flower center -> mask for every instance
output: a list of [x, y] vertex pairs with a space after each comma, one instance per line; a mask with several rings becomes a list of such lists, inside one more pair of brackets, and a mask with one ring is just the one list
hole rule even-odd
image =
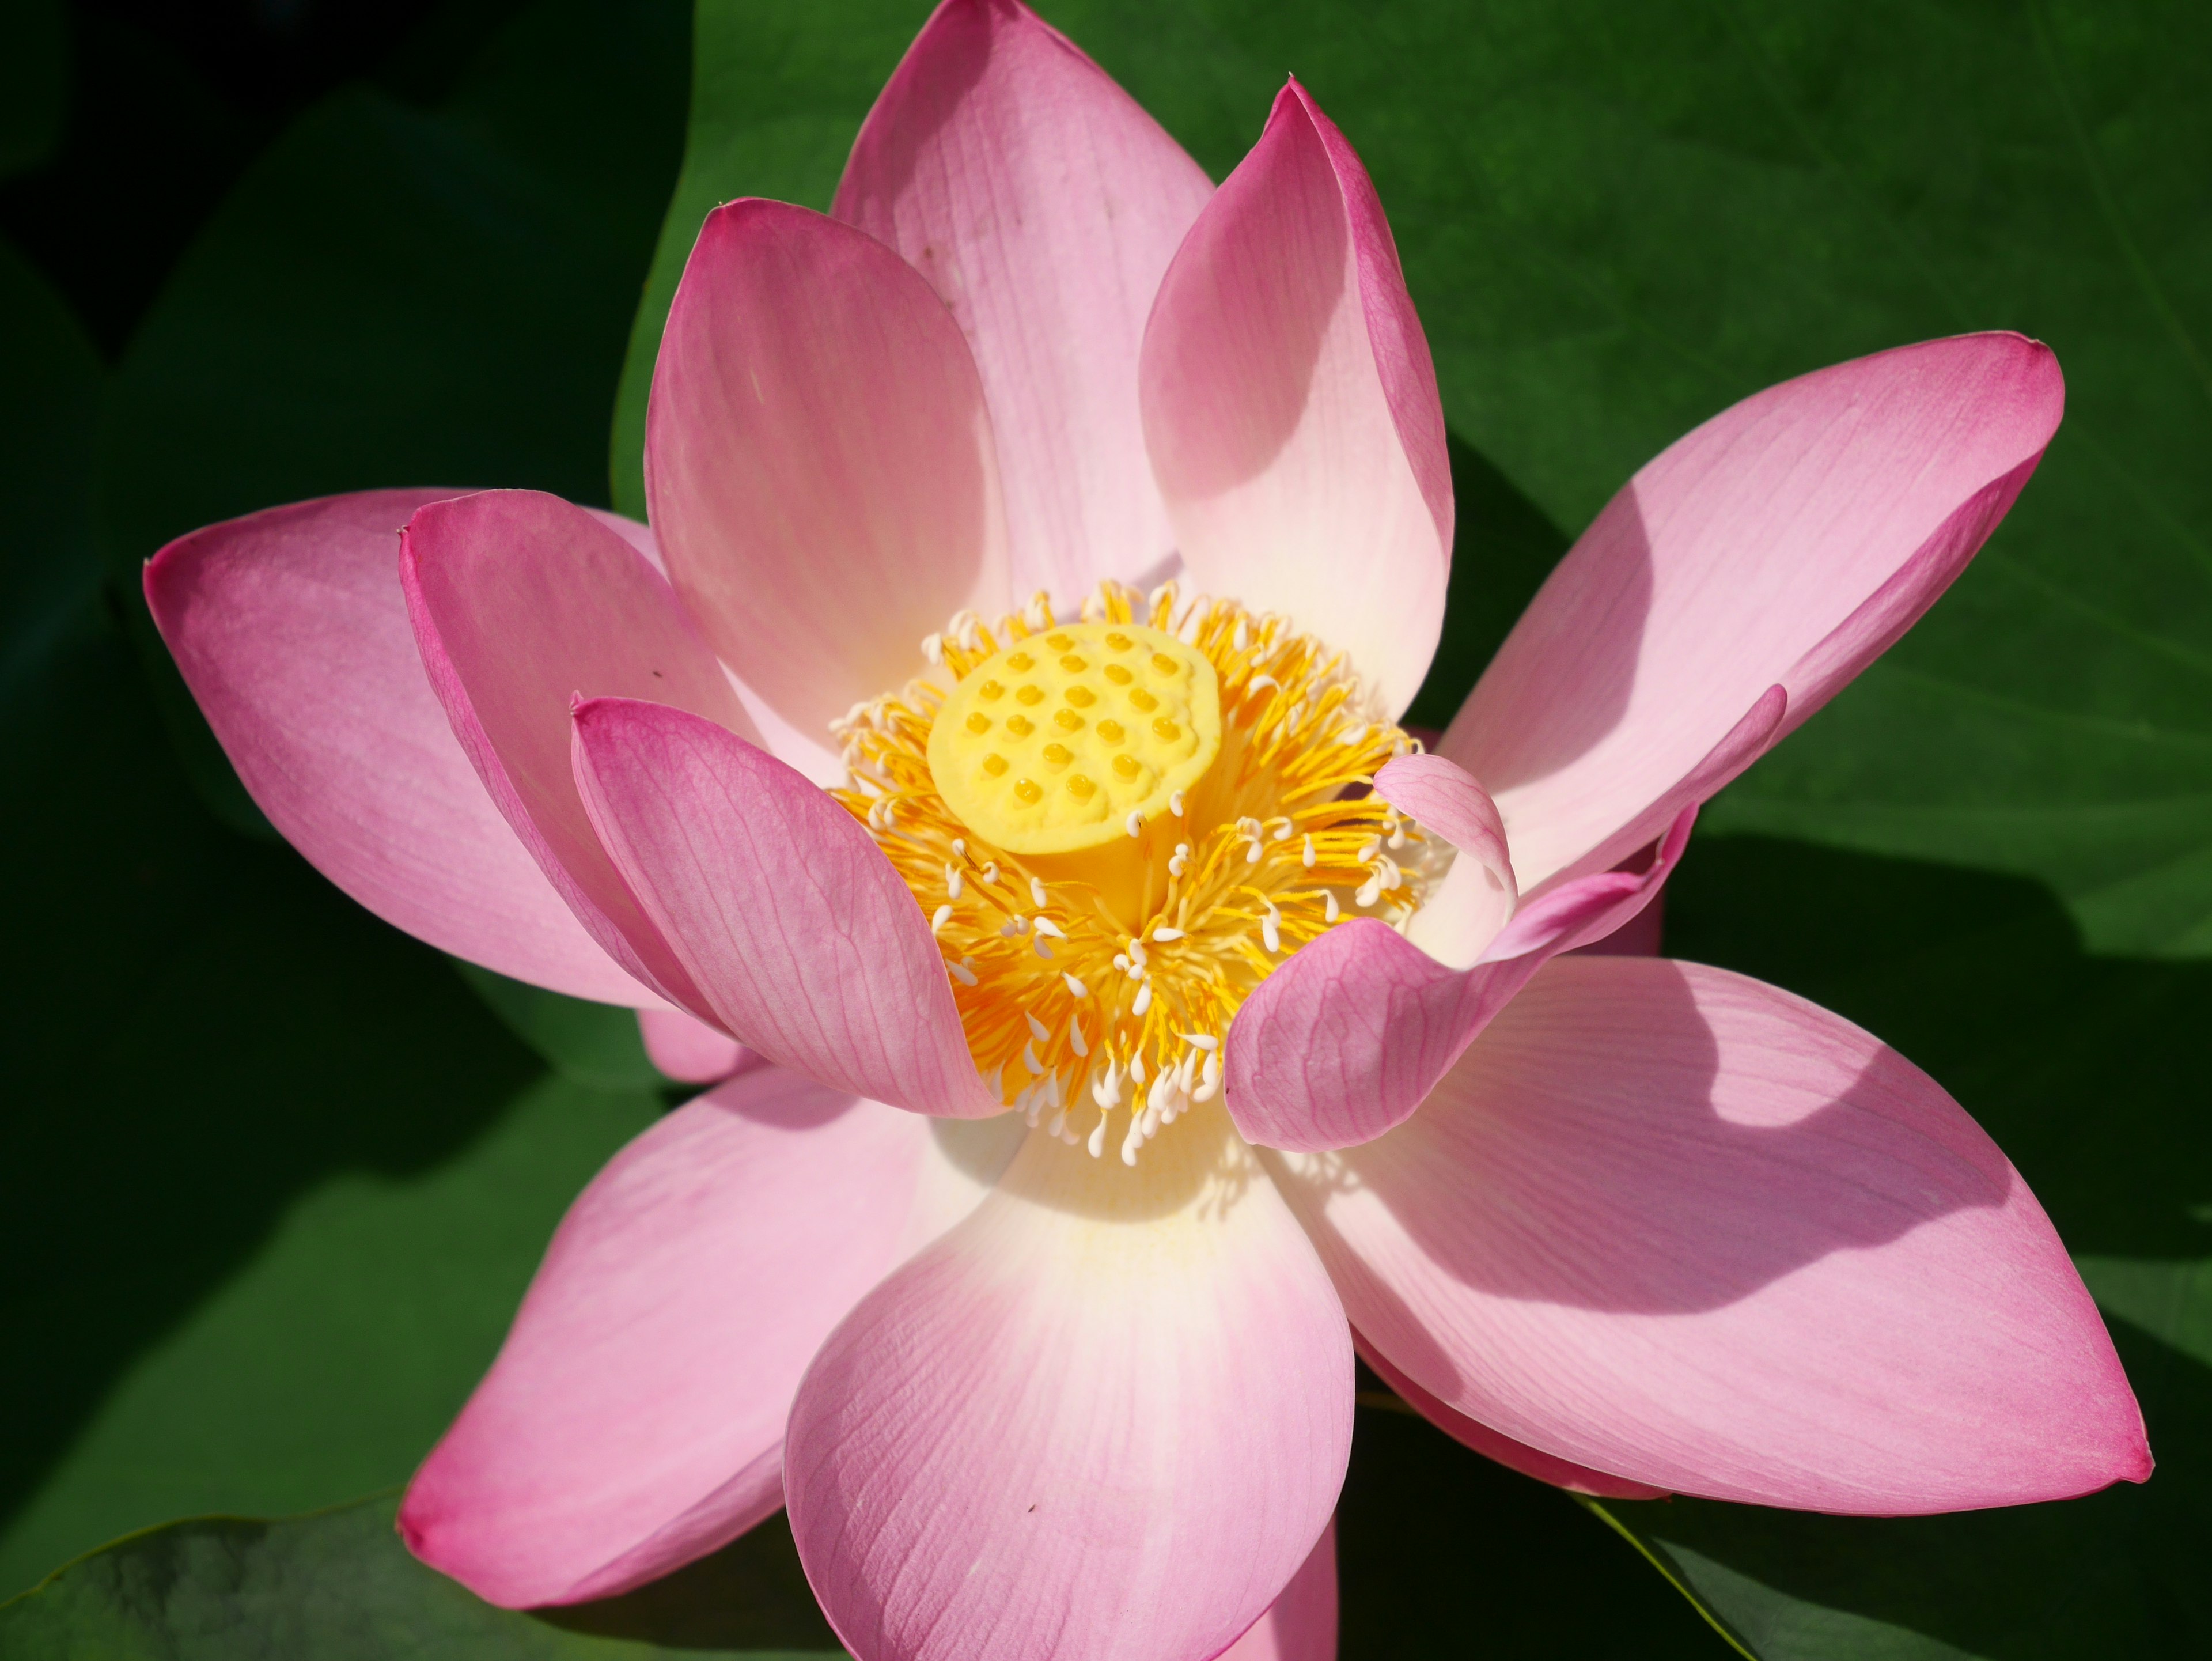
[[1124, 1163], [1182, 1112], [1218, 1094], [1226, 1029], [1243, 1000], [1292, 951], [1362, 912], [1403, 928], [1445, 851], [1364, 789], [1382, 764], [1413, 747], [1401, 730], [1370, 719], [1361, 687], [1340, 656], [1279, 618], [1204, 598], [1180, 606], [1173, 584], [1150, 597], [1108, 583], [1084, 606], [1082, 622], [1059, 623], [1044, 595], [992, 628], [968, 612], [923, 644], [934, 669], [899, 692], [858, 707], [837, 727], [851, 782], [837, 797], [864, 822], [932, 920], [977, 1068], [1003, 1101], [1098, 1157], [1113, 1135]]
[[1218, 675], [1204, 654], [1145, 624], [1085, 623], [1021, 639], [963, 674], [934, 719], [927, 746], [929, 772], [947, 806], [966, 825], [1007, 852], [1021, 855], [1063, 855], [1107, 844], [1164, 812], [1213, 764], [1222, 741]]

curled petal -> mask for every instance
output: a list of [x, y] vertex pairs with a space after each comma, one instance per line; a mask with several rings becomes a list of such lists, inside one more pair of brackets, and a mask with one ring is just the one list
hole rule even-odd
[[195, 532], [164, 547], [145, 568], [144, 590], [154, 619], [240, 779], [279, 831], [322, 873], [375, 915], [440, 948], [508, 976], [583, 998], [645, 1005], [660, 1001], [586, 934], [484, 791], [425, 677], [398, 575], [398, 531], [418, 508], [453, 494], [433, 489], [363, 492], [280, 507]]
[[1373, 919], [1352, 920], [1304, 946], [1249, 997], [1231, 1025], [1224, 1078], [1227, 1106], [1244, 1137], [1259, 1147], [1310, 1151], [1346, 1147], [1371, 1140], [1407, 1120], [1468, 1046], [1550, 958], [1610, 935], [1632, 920], [1658, 892], [1686, 847], [1697, 810], [1690, 806], [1669, 830], [1644, 873], [1608, 872], [1562, 884], [1517, 911], [1471, 968], [1453, 970], [1388, 926]]
[[1486, 1030], [1410, 1123], [1358, 1149], [1280, 1159], [1278, 1179], [1314, 1233], [1363, 1337], [1400, 1372], [1452, 1409], [1555, 1457], [1680, 1493], [1840, 1512], [1904, 1515], [2063, 1498], [2149, 1473], [2142, 1420], [2100, 1318], [2040, 1207], [1996, 1147], [1936, 1083], [1863, 1031], [1788, 994], [1719, 970], [1646, 958], [1555, 958]]
[[1328, 1523], [1348, 1456], [1352, 1415], [1352, 1356], [1342, 1311], [1297, 1225], [1218, 1112], [1203, 1109], [1146, 1147], [1141, 1186], [1123, 1168], [1035, 1132], [982, 1206], [869, 1295], [825, 1344], [801, 1386], [790, 1423], [787, 1484], [794, 1536], [815, 1593], [850, 1651], [883, 1661], [991, 1661], [1048, 1654], [1074, 1661], [1207, 1661], [1229, 1647], [1285, 1591]]
[[1432, 364], [1382, 207], [1358, 155], [1295, 81], [1279, 95], [1262, 137], [1200, 215], [1164, 281], [1146, 334], [1140, 380], [1147, 447], [1188, 568], [1197, 586], [1290, 616], [1300, 627], [1342, 648], [1393, 717], [1410, 703], [1426, 672], [1440, 634], [1455, 520], [1443, 423]]
[[1789, 713], [1765, 742], [1779, 742], [1911, 625], [1961, 571], [2023, 488], [2061, 419], [2064, 386], [2051, 350], [2014, 334], [1990, 333], [1923, 343], [1832, 367], [1764, 391], [1705, 423], [1643, 468], [1577, 541], [1520, 620], [1437, 747], [1485, 781], [1503, 813], [1525, 891], [1559, 876], [1603, 869], [1650, 840], [1672, 816], [1661, 799], [1698, 757], [1708, 753], [1765, 686], [1784, 688]]
[[1407, 939], [1449, 969], [1470, 968], [1510, 920], [1517, 904], [1518, 891], [1500, 817], [1486, 792], [1474, 777], [1442, 757], [1422, 753], [1399, 757], [1386, 764], [1375, 777], [1375, 793], [1455, 849], [1454, 859], [1443, 880], [1429, 893], [1407, 929]]
[[884, 89], [857, 138], [836, 200], [834, 213], [899, 251], [933, 287], [970, 344], [992, 414], [1004, 474], [1016, 599], [1042, 588], [1071, 602], [1107, 576], [1137, 581], [1169, 556], [1174, 542], [1145, 453], [1136, 389], [1139, 343], [1164, 271], [1212, 189], [1204, 173], [1137, 103], [1060, 33], [1013, 0], [951, 0], [936, 10]]
[[768, 1067], [752, 1070], [669, 1115], [621, 1152], [584, 1191], [561, 1224], [493, 1368], [411, 1482], [398, 1521], [410, 1550], [495, 1603], [518, 1608], [612, 1596], [714, 1549], [781, 1506], [782, 1432], [797, 1382], [823, 1337], [896, 1258], [930, 1138], [924, 1122]]
[[611, 697], [581, 703], [574, 714], [574, 774], [600, 839], [721, 1028], [770, 1060], [837, 1087], [925, 1113], [978, 1118], [1004, 1110], [982, 1085], [969, 1052], [942, 957], [914, 897], [857, 820], [794, 770], [714, 722], [656, 703]]

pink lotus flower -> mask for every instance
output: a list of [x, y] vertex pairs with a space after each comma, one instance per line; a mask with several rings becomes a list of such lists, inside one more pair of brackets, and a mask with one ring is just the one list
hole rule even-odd
[[1548, 581], [1432, 755], [1395, 728], [1439, 637], [1454, 514], [1432, 365], [1378, 200], [1347, 142], [1293, 82], [1248, 158], [1219, 188], [1075, 47], [1010, 0], [947, 0], [887, 87], [859, 138], [831, 216], [743, 200], [708, 217], [673, 304], [653, 385], [646, 456], [653, 530], [528, 492], [382, 491], [277, 508], [180, 539], [148, 567], [154, 615], [241, 776], [279, 828], [335, 882], [401, 928], [511, 977], [646, 1010], [662, 1053], [705, 1075], [761, 1058], [625, 1148], [564, 1220], [494, 1368], [413, 1482], [400, 1524], [418, 1555], [504, 1605], [614, 1594], [717, 1547], [784, 1505], [822, 1606], [860, 1658], [1144, 1657], [1331, 1653], [1335, 1593], [1328, 1528], [1350, 1447], [1354, 1349], [1452, 1436], [1541, 1479], [1602, 1495], [1685, 1493], [1842, 1512], [1913, 1513], [2057, 1498], [2148, 1473], [2141, 1418], [2099, 1317], [2039, 1205], [2000, 1152], [1933, 1080], [1840, 1018], [1736, 974], [1650, 958], [1559, 954], [1613, 933], [1656, 892], [1705, 800], [1820, 705], [1933, 602], [2005, 513], [2058, 424], [2063, 386], [2045, 348], [1996, 333], [1890, 350], [1774, 387], [1707, 422], [1637, 474]]

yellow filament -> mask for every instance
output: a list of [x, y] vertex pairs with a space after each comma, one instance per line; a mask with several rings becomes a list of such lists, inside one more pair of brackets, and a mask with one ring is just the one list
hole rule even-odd
[[[1360, 686], [1340, 656], [1280, 618], [1202, 599], [1181, 611], [1171, 584], [1146, 602], [1133, 590], [1107, 584], [1085, 609], [1086, 623], [1057, 624], [1043, 596], [991, 629], [969, 616], [933, 642], [951, 687], [927, 678], [860, 709], [839, 728], [854, 785], [836, 795], [868, 827], [927, 916], [946, 912], [936, 931], [976, 1066], [1008, 1104], [1046, 1110], [1069, 1139], [1127, 1112], [1115, 1138], [1131, 1160], [1158, 1079], [1175, 1078], [1185, 1106], [1217, 1095], [1221, 1043], [1241, 1002], [1291, 953], [1344, 920], [1364, 915], [1401, 927], [1418, 906], [1440, 849], [1364, 787], [1412, 741], [1362, 707]], [[995, 713], [1031, 685], [1041, 724]]]

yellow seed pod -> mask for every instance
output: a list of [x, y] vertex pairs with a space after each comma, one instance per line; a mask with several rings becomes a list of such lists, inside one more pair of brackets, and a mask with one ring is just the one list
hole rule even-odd
[[[1218, 682], [1207, 658], [1165, 633], [1140, 624], [1072, 624], [1054, 630], [1045, 642], [1011, 648], [975, 666], [955, 687], [933, 724], [927, 752], [932, 776], [948, 808], [967, 826], [1005, 850], [1021, 855], [1072, 854], [1126, 837], [1130, 815], [1148, 820], [1169, 810], [1170, 796], [1194, 787], [1218, 756], [1221, 740]], [[1018, 716], [976, 727], [970, 718], [1002, 695], [1008, 683], [1039, 692], [1029, 706], [1049, 720], [1040, 727]], [[1044, 790], [1035, 782], [1071, 772], [1069, 788]], [[1076, 710], [1125, 712], [1121, 720], [1086, 721]], [[1036, 644], [1050, 645], [1054, 656], [1037, 654]]]

